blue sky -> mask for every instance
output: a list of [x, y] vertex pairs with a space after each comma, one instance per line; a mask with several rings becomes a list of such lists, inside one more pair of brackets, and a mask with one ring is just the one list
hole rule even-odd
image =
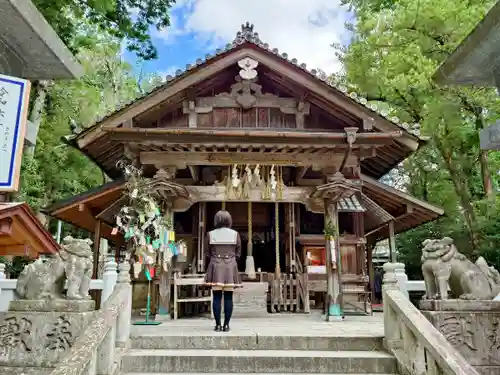
[[[203, 58], [208, 53], [212, 53], [218, 48], [233, 40], [242, 23], [248, 22], [253, 23], [262, 40], [271, 46], [296, 58], [311, 68], [321, 69], [330, 74], [339, 70], [340, 66], [331, 47], [332, 43], [348, 43], [349, 36], [343, 24], [353, 18], [345, 9], [339, 6], [339, 0], [268, 0], [177, 0], [177, 4], [171, 11], [172, 26], [164, 30], [150, 29], [154, 45], [158, 48], [159, 56], [158, 60], [142, 63], [142, 69], [147, 72], [156, 72], [162, 75], [172, 74], [177, 69], [184, 69], [186, 64], [192, 63], [198, 58]], [[125, 52], [125, 59], [134, 65], [135, 55]]]

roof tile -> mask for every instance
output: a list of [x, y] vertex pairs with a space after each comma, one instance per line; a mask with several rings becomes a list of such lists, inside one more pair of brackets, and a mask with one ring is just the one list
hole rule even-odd
[[198, 58], [194, 64], [187, 64], [184, 70], [177, 70], [174, 75], [166, 75], [165, 82], [158, 85], [147, 92], [129, 101], [123, 101], [116, 106], [114, 111], [100, 117], [86, 129], [99, 123], [138, 100], [142, 99], [146, 97], [156, 90], [165, 87], [173, 80], [188, 74], [191, 70], [207, 63], [217, 56], [228, 52], [242, 44], [247, 43], [252, 43], [278, 56], [289, 63], [294, 65], [335, 89], [374, 112], [378, 115], [386, 119], [407, 132], [419, 138], [424, 139], [420, 137], [420, 124], [414, 124], [411, 125], [405, 122], [401, 123], [399, 119], [394, 116], [390, 117], [388, 111], [384, 109], [380, 110], [375, 103], [368, 103], [367, 99], [358, 95], [355, 91], [350, 92], [346, 86], [342, 85], [337, 85], [331, 81], [325, 72], [314, 69], [308, 70], [305, 63], [299, 63], [296, 58], [289, 58], [287, 53], [280, 53], [278, 48], [270, 48], [269, 44], [262, 42], [258, 33], [254, 31], [254, 26], [248, 22], [241, 26], [241, 30], [237, 32], [234, 42], [226, 44], [225, 48], [216, 50], [215, 55], [210, 54], [206, 54], [204, 59]]

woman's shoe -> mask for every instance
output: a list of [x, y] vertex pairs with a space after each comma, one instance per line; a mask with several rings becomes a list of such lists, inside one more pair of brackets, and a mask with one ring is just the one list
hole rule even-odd
[[225, 324], [222, 329], [224, 333], [225, 332], [229, 332], [230, 330], [230, 329], [228, 324]]
[[220, 324], [219, 324], [217, 325], [216, 325], [214, 330], [217, 332], [221, 332], [222, 328]]

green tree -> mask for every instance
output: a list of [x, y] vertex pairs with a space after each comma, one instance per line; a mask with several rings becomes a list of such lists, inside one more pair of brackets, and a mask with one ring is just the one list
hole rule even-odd
[[[136, 53], [140, 59], [148, 60], [157, 58], [157, 51], [152, 43], [149, 31], [151, 26], [161, 29], [170, 25], [169, 10], [176, 0], [33, 0], [36, 6], [69, 49], [78, 56], [80, 51], [96, 48], [111, 37], [115, 40], [125, 42], [128, 50]], [[53, 82], [41, 81], [33, 82], [29, 120], [39, 132], [46, 108], [48, 91]], [[25, 149], [27, 156], [32, 156], [35, 148], [30, 146]]]
[[460, 250], [473, 256], [482, 254], [493, 260], [492, 249], [500, 245], [495, 230], [498, 225], [496, 217], [498, 203], [495, 192], [496, 174], [490, 173], [500, 167], [498, 158], [493, 158], [486, 152], [479, 149], [478, 130], [497, 119], [500, 108], [500, 102], [495, 90], [437, 86], [431, 78], [439, 65], [456, 47], [486, 13], [493, 1], [435, 0], [401, 0], [391, 1], [369, 0], [346, 1], [356, 13], [356, 22], [349, 26], [354, 35], [350, 45], [337, 51], [345, 68], [345, 76], [335, 78], [349, 83], [353, 89], [373, 103], [385, 109], [391, 114], [408, 123], [418, 123], [420, 133], [430, 138], [427, 146], [405, 162], [401, 172], [408, 178], [407, 190], [413, 194], [445, 208], [447, 217], [398, 237], [403, 257], [415, 258], [414, 254], [420, 254], [420, 244], [427, 237], [450, 235], [459, 243]]
[[120, 101], [133, 99], [138, 93], [137, 80], [130, 65], [122, 61], [119, 43], [112, 39], [103, 41], [91, 49], [83, 49], [78, 56], [86, 74], [79, 80], [56, 83], [48, 89], [48, 99], [38, 138], [38, 142], [34, 157], [26, 157], [22, 166], [20, 199], [25, 200], [36, 210], [54, 201], [75, 195], [105, 182], [105, 178], [97, 166], [78, 151], [71, 148], [62, 142], [61, 138], [71, 133], [70, 124], [90, 124], [99, 116], [112, 110]]
[[33, 0], [34, 3], [63, 41], [73, 53], [78, 53], [81, 48], [87, 48], [99, 41], [88, 35], [90, 25], [95, 30], [106, 33], [120, 40], [125, 40], [129, 51], [136, 52], [138, 56], [145, 60], [157, 58], [157, 50], [152, 44], [149, 29], [152, 25], [159, 29], [170, 26], [169, 10], [176, 0]]

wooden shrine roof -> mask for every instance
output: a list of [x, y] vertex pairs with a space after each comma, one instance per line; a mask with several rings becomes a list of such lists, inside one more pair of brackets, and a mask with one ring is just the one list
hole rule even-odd
[[[400, 233], [419, 226], [427, 222], [435, 220], [444, 214], [444, 210], [387, 185], [367, 176], [362, 176], [363, 183], [362, 192], [382, 208], [385, 212], [394, 217], [394, 223], [395, 233]], [[365, 235], [369, 242], [376, 242], [389, 237], [389, 231], [388, 226], [384, 223], [374, 226], [365, 228]], [[387, 222], [391, 220], [386, 217]]]
[[[363, 183], [361, 201], [346, 200], [338, 207], [342, 211], [365, 211], [365, 232], [368, 240], [377, 241], [388, 238], [389, 234], [387, 225], [390, 220], [395, 220], [395, 233], [400, 233], [436, 219], [444, 214], [443, 210], [386, 185], [367, 176], [363, 176]], [[57, 203], [44, 209], [43, 212], [51, 216], [87, 230], [93, 232], [98, 219], [102, 221], [106, 229], [102, 228], [102, 236], [113, 241], [117, 240], [117, 236], [112, 236], [111, 231], [114, 224], [114, 214], [120, 209], [124, 202], [122, 195], [124, 185], [123, 181], [114, 181], [93, 190]]]
[[[124, 184], [124, 180], [117, 180], [89, 190], [83, 193], [58, 202], [42, 210], [42, 212], [60, 220], [64, 221], [91, 233], [95, 232], [100, 213], [110, 207], [118, 200], [122, 199], [122, 195]], [[101, 236], [114, 242], [123, 240], [121, 235], [111, 235], [114, 223], [103, 221], [101, 229]]]
[[[351, 122], [355, 119], [369, 123], [373, 128], [372, 133], [382, 132], [387, 133], [400, 132], [400, 136], [392, 139], [378, 149], [376, 156], [364, 158], [361, 163], [362, 172], [374, 178], [379, 178], [415, 151], [425, 140], [419, 137], [417, 130], [380, 110], [376, 106], [343, 87], [335, 85], [324, 73], [306, 69], [305, 64], [301, 64], [284, 53], [280, 54], [277, 49], [273, 49], [259, 39], [258, 34], [253, 31], [253, 26], [246, 24], [237, 35], [236, 39], [224, 49], [209, 57], [197, 60], [195, 64], [187, 66], [185, 71], [177, 71], [174, 77], [167, 76], [166, 83], [157, 87], [150, 92], [130, 102], [120, 104], [114, 111], [99, 119], [96, 123], [77, 134], [66, 138], [67, 142], [81, 151], [94, 161], [112, 178], [121, 177], [121, 170], [116, 167], [116, 162], [124, 158], [127, 152], [125, 145], [132, 140], [124, 138], [124, 134], [118, 135], [110, 129], [125, 128], [134, 120], [150, 111], [161, 112], [164, 104], [182, 101], [202, 82], [214, 80], [215, 76], [245, 57], [250, 57], [268, 68], [270, 73], [266, 78], [279, 88], [293, 88], [295, 93], [302, 92], [311, 103], [336, 111]], [[164, 145], [169, 145], [172, 138], [163, 140]], [[269, 129], [268, 134], [274, 133]]]
[[20, 202], [18, 203], [0, 203], [0, 255], [5, 256], [27, 256], [35, 259], [39, 254], [49, 254], [58, 252], [59, 246], [55, 241], [52, 236], [44, 227], [27, 203]]

